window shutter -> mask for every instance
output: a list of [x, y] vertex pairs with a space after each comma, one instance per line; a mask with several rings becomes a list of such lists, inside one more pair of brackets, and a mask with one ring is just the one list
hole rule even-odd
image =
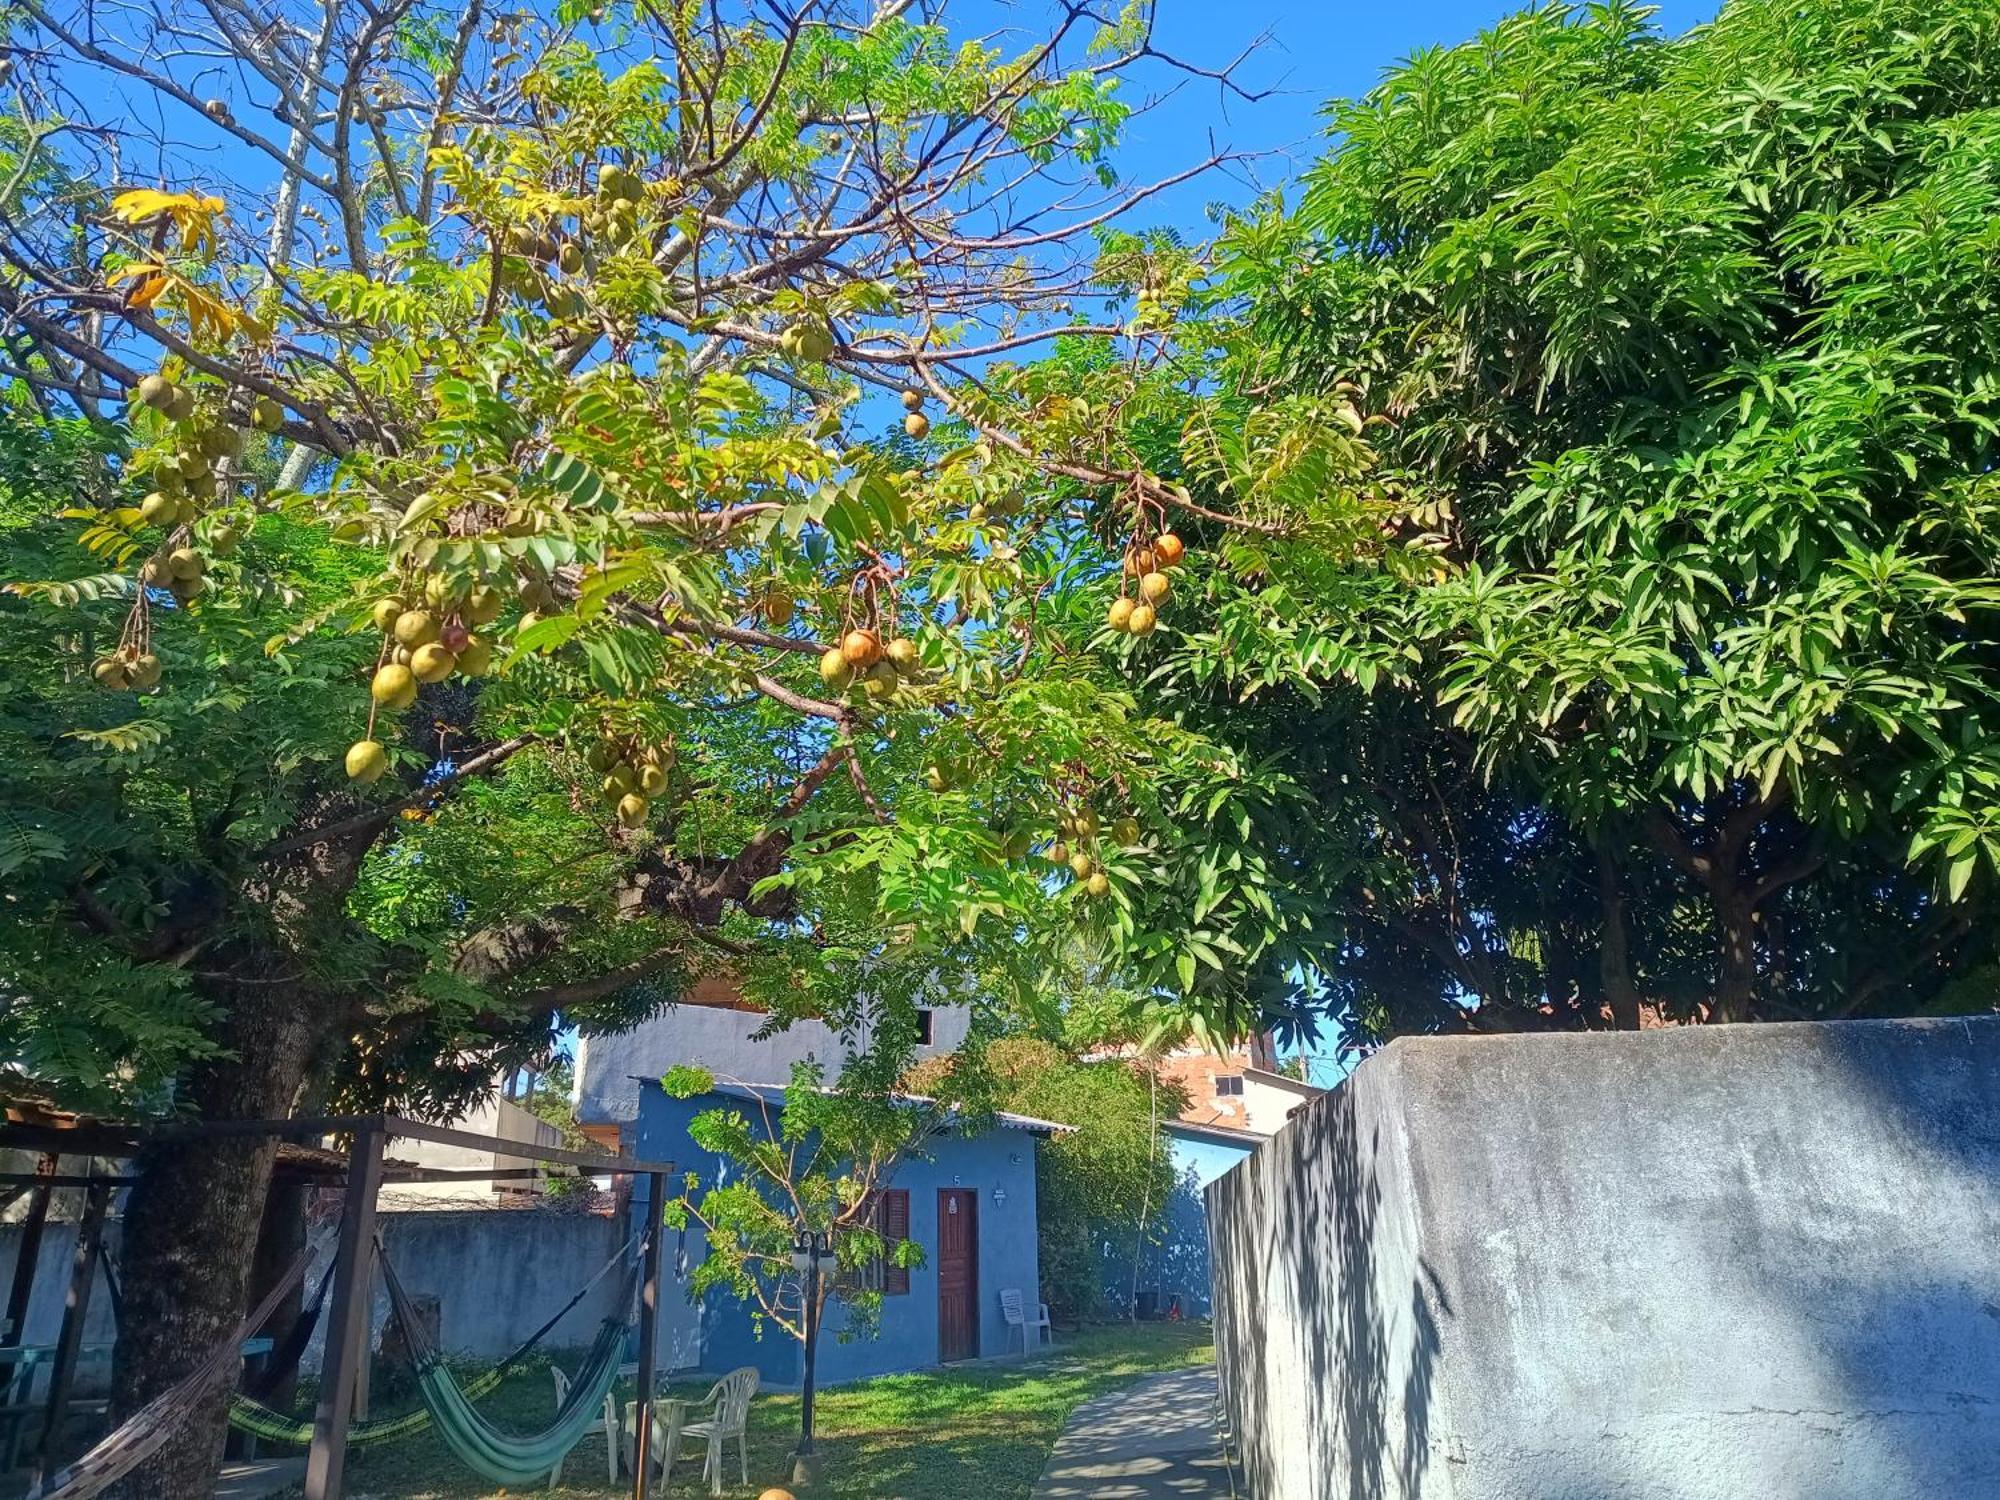
[[909, 1192], [902, 1189], [887, 1189], [878, 1194], [878, 1233], [884, 1242], [885, 1254], [883, 1289], [885, 1295], [909, 1294], [910, 1289], [910, 1274], [908, 1268], [894, 1263], [889, 1257], [909, 1235]]

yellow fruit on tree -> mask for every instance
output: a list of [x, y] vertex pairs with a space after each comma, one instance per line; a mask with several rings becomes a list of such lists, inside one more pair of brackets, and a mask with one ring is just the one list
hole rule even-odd
[[461, 675], [469, 677], [482, 677], [490, 670], [492, 649], [487, 642], [475, 638], [470, 640], [463, 651], [457, 653], [457, 670]]
[[884, 651], [887, 661], [898, 671], [906, 674], [915, 672], [920, 665], [920, 654], [914, 641], [900, 637], [887, 644]]
[[604, 780], [603, 787], [607, 797], [614, 793], [621, 796], [635, 790], [637, 786], [637, 777], [632, 767], [621, 762], [611, 767]]
[[1114, 821], [1111, 831], [1114, 841], [1125, 848], [1138, 844], [1140, 837], [1140, 828], [1137, 820], [1129, 816], [1122, 816]]
[[1184, 542], [1172, 532], [1160, 534], [1154, 541], [1154, 550], [1158, 566], [1162, 568], [1172, 567], [1181, 561], [1185, 552]]
[[372, 740], [363, 740], [352, 745], [346, 753], [345, 762], [346, 773], [353, 780], [362, 784], [371, 784], [380, 778], [387, 769], [388, 761], [385, 749], [381, 744]]
[[863, 679], [864, 690], [869, 698], [878, 701], [885, 701], [895, 692], [899, 684], [898, 674], [887, 661], [877, 661], [866, 672]]
[[397, 621], [404, 611], [404, 601], [394, 595], [377, 600], [371, 610], [371, 619], [376, 628], [386, 633], [392, 631]]
[[179, 515], [179, 501], [172, 497], [155, 492], [146, 496], [139, 508], [142, 521], [147, 525], [166, 527], [177, 523]]
[[668, 780], [665, 770], [657, 765], [647, 765], [640, 768], [638, 775], [638, 789], [649, 796], [656, 796], [666, 788]]
[[1051, 863], [1061, 865], [1069, 863], [1071, 855], [1067, 844], [1059, 839], [1051, 844], [1046, 852], [1046, 857]]
[[133, 659], [128, 668], [129, 685], [135, 690], [146, 691], [158, 684], [162, 674], [162, 664], [156, 655], [146, 651]]
[[434, 617], [425, 610], [405, 610], [394, 620], [393, 633], [398, 643], [412, 649], [435, 641], [439, 631]]
[[1079, 879], [1087, 877], [1092, 871], [1093, 861], [1087, 853], [1080, 850], [1072, 854], [1068, 863], [1073, 874]]
[[1129, 629], [1130, 620], [1135, 608], [1135, 602], [1129, 598], [1122, 596], [1114, 600], [1107, 614], [1107, 625], [1115, 631], [1125, 631]]
[[483, 585], [472, 590], [466, 601], [463, 613], [466, 620], [473, 625], [489, 624], [498, 618], [504, 606], [504, 599], [499, 590]]
[[1165, 599], [1171, 590], [1170, 580], [1164, 572], [1154, 571], [1142, 576], [1139, 583], [1140, 593], [1146, 602], [1156, 604]]
[[443, 645], [434, 642], [417, 647], [412, 653], [410, 671], [420, 683], [435, 683], [443, 680], [451, 674], [457, 664], [455, 655]]
[[617, 815], [621, 824], [628, 827], [636, 827], [644, 822], [650, 810], [650, 804], [647, 798], [636, 793], [628, 793], [621, 798], [617, 805]]
[[925, 399], [924, 394], [914, 389], [903, 389], [900, 394], [900, 399], [905, 411], [914, 412], [921, 410]]
[[830, 648], [822, 653], [819, 664], [820, 676], [828, 687], [836, 691], [843, 691], [852, 683], [853, 669], [841, 648]]
[[156, 373], [145, 376], [138, 382], [134, 393], [138, 402], [155, 409], [164, 411], [172, 402], [176, 393], [176, 387], [164, 376]]
[[252, 403], [250, 413], [251, 424], [258, 430], [267, 433], [275, 433], [281, 429], [285, 420], [283, 406], [271, 396], [259, 395]]
[[167, 557], [168, 569], [176, 580], [187, 580], [201, 578], [205, 569], [205, 562], [201, 554], [193, 548], [181, 547], [173, 550]]
[[1142, 637], [1151, 634], [1157, 624], [1157, 613], [1150, 604], [1141, 603], [1134, 608], [1128, 622], [1128, 629], [1131, 634]]
[[410, 667], [391, 663], [378, 668], [371, 682], [371, 695], [376, 702], [392, 709], [406, 708], [416, 699], [418, 685]]
[[1124, 569], [1126, 573], [1137, 576], [1141, 576], [1156, 571], [1157, 561], [1155, 552], [1149, 548], [1134, 548], [1128, 550], [1124, 558]]
[[930, 430], [930, 422], [924, 414], [918, 411], [911, 411], [904, 417], [903, 426], [907, 435], [914, 440], [921, 441], [927, 438]]
[[1110, 888], [1110, 882], [1107, 875], [1102, 870], [1091, 874], [1086, 882], [1086, 889], [1092, 897], [1101, 897], [1107, 894]]
[[790, 592], [780, 587], [774, 587], [766, 593], [763, 603], [763, 610], [766, 621], [773, 627], [781, 629], [790, 622], [794, 615], [795, 602]]

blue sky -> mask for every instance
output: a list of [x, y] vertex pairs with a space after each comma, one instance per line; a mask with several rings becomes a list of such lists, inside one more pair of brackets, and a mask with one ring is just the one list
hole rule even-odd
[[[1291, 177], [1321, 150], [1319, 109], [1327, 99], [1364, 93], [1400, 60], [1425, 47], [1461, 42], [1524, 5], [1506, 0], [1396, 0], [1384, 5], [1346, 5], [1316, 0], [1159, 0], [1155, 42], [1162, 50], [1204, 67], [1220, 67], [1266, 33], [1268, 38], [1237, 75], [1247, 89], [1273, 92], [1255, 103], [1222, 98], [1215, 83], [1190, 78], [1165, 108], [1134, 121], [1117, 161], [1127, 181], [1152, 181], [1184, 166], [1213, 130], [1217, 145], [1273, 155], [1253, 167], [1258, 186], [1277, 186]], [[1237, 205], [1254, 194], [1252, 184], [1213, 179], [1172, 192], [1156, 219], [1198, 235], [1205, 203], [1218, 200]], [[1713, 18], [1718, 0], [1660, 0], [1657, 21], [1669, 35]]]

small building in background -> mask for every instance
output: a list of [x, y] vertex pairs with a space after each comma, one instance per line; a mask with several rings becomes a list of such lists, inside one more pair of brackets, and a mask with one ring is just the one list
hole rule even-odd
[[[1070, 1127], [1003, 1112], [985, 1131], [934, 1135], [924, 1156], [905, 1158], [878, 1188], [877, 1232], [887, 1241], [914, 1240], [923, 1250], [922, 1264], [914, 1268], [878, 1267], [873, 1273], [883, 1294], [878, 1334], [842, 1340], [848, 1313], [837, 1297], [829, 1303], [819, 1346], [816, 1379], [826, 1384], [1005, 1353], [1011, 1338], [1001, 1310], [1001, 1292], [1017, 1289], [1031, 1311], [1040, 1294], [1036, 1154], [1039, 1140]], [[718, 1083], [712, 1091], [684, 1099], [668, 1095], [656, 1080], [636, 1080], [636, 1148], [651, 1159], [669, 1159], [697, 1176], [704, 1190], [738, 1167], [701, 1150], [688, 1135], [694, 1118], [717, 1107], [739, 1109], [761, 1133], [767, 1115], [774, 1130], [783, 1111], [784, 1086]], [[754, 1308], [718, 1288], [694, 1305], [700, 1370], [719, 1373], [745, 1365], [757, 1367], [766, 1384], [793, 1388], [802, 1378], [802, 1346], [782, 1330], [766, 1324], [760, 1334]], [[673, 1256], [681, 1283], [707, 1253], [699, 1227], [689, 1226]], [[647, 1212], [640, 1184], [634, 1210], [643, 1222]], [[668, 1321], [683, 1327], [680, 1311], [663, 1309]]]

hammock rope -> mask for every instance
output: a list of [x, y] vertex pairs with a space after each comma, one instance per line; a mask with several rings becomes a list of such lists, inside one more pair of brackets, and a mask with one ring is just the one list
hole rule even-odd
[[[640, 1236], [634, 1235], [558, 1310], [499, 1363], [456, 1388], [465, 1402], [477, 1401], [490, 1394], [609, 1273], [624, 1262]], [[228, 1420], [234, 1429], [275, 1445], [309, 1446], [313, 1435], [313, 1422], [278, 1410], [248, 1395], [237, 1395], [232, 1402]], [[411, 1436], [431, 1426], [435, 1415], [426, 1403], [408, 1412], [349, 1425], [347, 1440], [350, 1447], [375, 1445]], [[302, 1312], [286, 1344], [303, 1329], [294, 1365], [309, 1339], [332, 1275], [330, 1264], [321, 1280], [313, 1305]], [[411, 1330], [422, 1327], [406, 1303], [398, 1304], [392, 1290], [392, 1305], [405, 1330], [405, 1345], [415, 1350]], [[621, 1336], [630, 1300], [629, 1294], [618, 1303]], [[389, 1261], [377, 1245], [386, 1280], [390, 1274]]]

